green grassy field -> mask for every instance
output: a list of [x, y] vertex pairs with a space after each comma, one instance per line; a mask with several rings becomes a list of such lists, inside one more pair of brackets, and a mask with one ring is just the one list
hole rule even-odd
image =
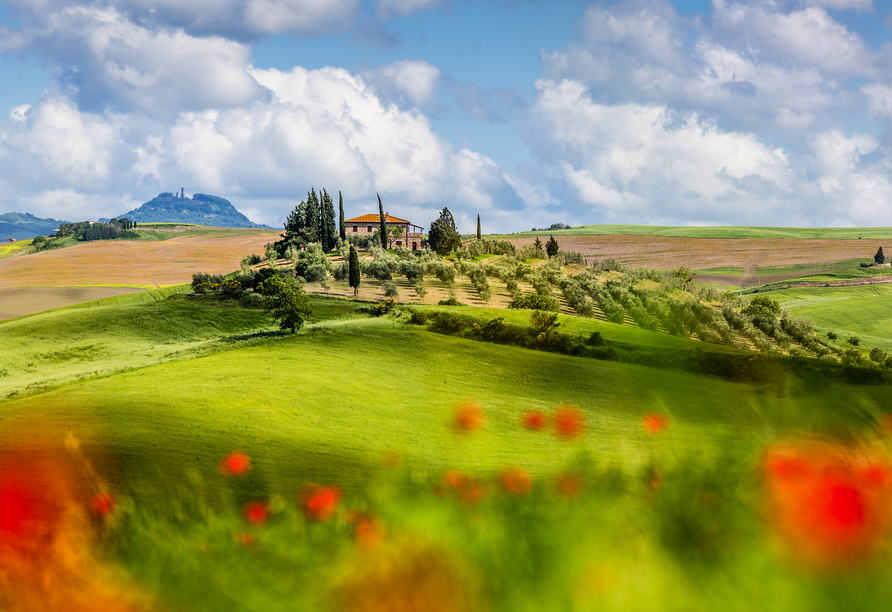
[[770, 292], [769, 296], [779, 301], [782, 307], [789, 309], [794, 316], [811, 318], [819, 330], [837, 332], [843, 342], [849, 335], [856, 335], [860, 337], [864, 346], [870, 348], [876, 346], [888, 351], [892, 350], [892, 284], [876, 284], [851, 287], [802, 287]]
[[[314, 298], [315, 323], [296, 335], [278, 334], [260, 312], [209, 299], [191, 300], [170, 289], [115, 298], [0, 323], [1, 387], [0, 432], [71, 432], [84, 455], [105, 457], [94, 462], [119, 505], [111, 521], [98, 527], [98, 556], [126, 572], [116, 588], [151, 593], [146, 610], [713, 610], [719, 608], [781, 610], [884, 609], [886, 587], [892, 575], [885, 546], [852, 562], [853, 571], [827, 573], [800, 563], [774, 534], [760, 467], [765, 449], [797, 440], [831, 441], [840, 456], [886, 455], [890, 443], [877, 435], [877, 425], [892, 400], [892, 387], [839, 385], [762, 387], [674, 371], [551, 354], [439, 335], [390, 317], [368, 318], [352, 302]], [[562, 330], [583, 335], [600, 330], [606, 338], [652, 348], [728, 350], [661, 334], [574, 317], [561, 317]], [[523, 413], [534, 408], [551, 415], [562, 403], [578, 406], [584, 423], [582, 436], [569, 438], [521, 427]], [[332, 519], [312, 522], [301, 512], [299, 492], [310, 483], [337, 483], [345, 496]], [[478, 431], [459, 434], [453, 426], [456, 406], [470, 399], [480, 406], [484, 423]], [[218, 470], [219, 459], [237, 448], [250, 456], [253, 468], [245, 478], [225, 478]], [[242, 504], [253, 499], [268, 502], [269, 523], [251, 526], [241, 515]], [[529, 312], [454, 308], [453, 312], [525, 322]], [[466, 475], [481, 494], [471, 500], [468, 488], [444, 488], [444, 474], [451, 469]], [[380, 537], [368, 546], [359, 538], [355, 516], [372, 516]], [[650, 412], [667, 416], [670, 427], [661, 433], [645, 432], [641, 418]], [[511, 465], [529, 475], [530, 488], [499, 476]], [[582, 479], [582, 492], [560, 493], [563, 474]], [[414, 604], [400, 599], [416, 592]]]
[[[521, 232], [525, 235], [625, 235], [657, 236], [697, 238], [733, 238], [838, 239], [872, 239], [892, 237], [892, 228], [887, 227], [853, 228], [800, 228], [756, 226], [752, 227], [740, 226], [662, 226], [640, 225], [605, 225], [576, 226], [570, 229]], [[495, 235], [487, 237], [502, 239], [519, 234]]]

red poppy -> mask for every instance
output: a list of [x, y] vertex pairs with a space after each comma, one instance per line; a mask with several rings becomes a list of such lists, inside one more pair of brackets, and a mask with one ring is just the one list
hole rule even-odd
[[241, 451], [234, 451], [223, 458], [219, 464], [219, 471], [225, 476], [241, 476], [247, 473], [251, 468], [251, 461], [247, 454]]
[[264, 502], [254, 501], [246, 504], [243, 510], [245, 518], [252, 524], [256, 526], [264, 525], [268, 521], [269, 515], [269, 505]]
[[661, 432], [668, 427], [669, 423], [668, 417], [660, 413], [648, 413], [642, 419], [642, 425], [645, 431], [649, 434], [656, 434]]
[[555, 410], [554, 421], [556, 433], [561, 437], [565, 439], [570, 439], [578, 437], [583, 433], [585, 426], [585, 421], [583, 413], [578, 407], [571, 405], [562, 405]]
[[247, 548], [252, 549], [256, 547], [256, 537], [254, 534], [247, 532], [238, 532], [236, 535], [236, 539], [239, 543]]
[[115, 510], [116, 504], [114, 497], [106, 492], [104, 493], [98, 493], [92, 497], [90, 505], [93, 514], [104, 519], [108, 518]]
[[861, 452], [853, 453], [851, 457], [841, 457], [831, 449], [814, 447], [805, 449], [774, 449], [767, 453], [764, 465], [774, 527], [789, 551], [798, 560], [810, 566], [826, 569], [836, 569], [868, 560], [886, 537], [890, 524], [890, 503], [892, 497], [892, 469], [887, 465], [866, 460]]
[[454, 414], [454, 424], [457, 430], [462, 433], [469, 433], [480, 429], [484, 423], [483, 413], [479, 405], [474, 400], [465, 400], [457, 405]]
[[570, 498], [577, 497], [582, 491], [584, 484], [584, 480], [581, 475], [568, 473], [559, 475], [555, 483], [555, 487], [558, 492], [563, 495]]
[[499, 475], [499, 482], [505, 491], [517, 495], [526, 495], [531, 491], [532, 485], [532, 477], [527, 471], [519, 467], [515, 466], [502, 471]]
[[309, 485], [303, 494], [303, 500], [302, 504], [305, 515], [312, 521], [323, 521], [331, 518], [334, 514], [341, 500], [342, 494], [340, 488], [335, 485], [324, 486], [314, 485]]
[[533, 409], [526, 412], [523, 416], [523, 426], [529, 430], [538, 431], [543, 429], [546, 425], [546, 416], [542, 411]]
[[459, 471], [447, 470], [444, 474], [441, 482], [444, 488], [457, 490], [465, 487], [468, 483], [468, 478], [466, 474]]

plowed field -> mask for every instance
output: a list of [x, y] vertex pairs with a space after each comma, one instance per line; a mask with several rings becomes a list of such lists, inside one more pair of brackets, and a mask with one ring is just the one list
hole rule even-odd
[[[744, 275], [710, 275], [710, 282], [747, 286], [795, 278], [803, 275], [802, 271], [786, 274], [758, 275], [758, 268], [826, 264], [855, 259], [871, 260], [878, 246], [891, 247], [875, 240], [763, 239], [717, 239], [616, 235], [603, 236], [589, 235], [565, 235], [556, 237], [562, 250], [579, 251], [591, 261], [613, 258], [630, 267], [643, 267], [661, 270], [671, 270], [683, 266], [696, 270], [726, 267], [743, 267]], [[532, 245], [535, 239], [534, 235], [510, 239], [517, 246]]]
[[239, 232], [229, 236], [182, 236], [163, 241], [100, 241], [85, 243], [61, 249], [0, 260], [0, 289], [15, 287], [57, 287], [109, 285], [168, 285], [190, 282], [193, 273], [204, 272], [214, 274], [229, 273], [239, 268], [241, 258], [252, 253], [262, 254], [266, 244], [279, 238], [278, 231]]

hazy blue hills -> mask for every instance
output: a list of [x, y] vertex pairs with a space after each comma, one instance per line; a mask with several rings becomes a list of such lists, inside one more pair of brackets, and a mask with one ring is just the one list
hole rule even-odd
[[217, 196], [202, 194], [194, 194], [192, 198], [182, 197], [173, 193], [166, 192], [161, 194], [137, 208], [118, 216], [139, 223], [184, 223], [220, 227], [268, 228], [268, 226], [253, 223], [227, 200]]
[[47, 236], [51, 234], [52, 230], [56, 230], [63, 221], [52, 219], [45, 219], [37, 217], [29, 213], [24, 213], [12, 212], [8, 213], [0, 214], [0, 242], [4, 241], [9, 238], [13, 238], [17, 240], [29, 239], [41, 235]]

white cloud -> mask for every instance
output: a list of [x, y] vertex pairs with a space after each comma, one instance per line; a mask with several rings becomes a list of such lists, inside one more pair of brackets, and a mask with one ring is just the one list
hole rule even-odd
[[376, 14], [383, 19], [387, 19], [396, 16], [407, 16], [425, 10], [444, 5], [445, 0], [379, 0], [376, 10]]
[[383, 98], [403, 103], [407, 102], [416, 106], [424, 106], [433, 102], [433, 93], [440, 79], [441, 71], [436, 67], [424, 60], [402, 60], [378, 68], [361, 70], [361, 75], [365, 81], [373, 86], [377, 95]]
[[867, 98], [869, 111], [872, 116], [892, 116], [892, 87], [879, 84], [878, 82], [863, 86], [861, 90]]
[[680, 115], [663, 106], [634, 104], [604, 105], [593, 102], [582, 84], [570, 81], [561, 82], [539, 81], [539, 100], [533, 110], [534, 130], [528, 136], [536, 152], [560, 164], [567, 179], [582, 200], [593, 206], [595, 212], [610, 218], [640, 220], [675, 214], [709, 220], [740, 218], [750, 213], [763, 197], [765, 188], [779, 194], [789, 189], [788, 163], [782, 151], [767, 147], [750, 134], [723, 132], [711, 122], [692, 114]]
[[875, 74], [877, 56], [870, 51], [859, 36], [834, 19], [822, 8], [813, 7], [787, 13], [778, 11], [775, 3], [727, 3], [723, 0], [715, 0], [713, 6], [712, 21], [717, 34], [721, 34], [723, 41], [734, 41], [742, 48], [757, 48], [775, 58], [794, 62], [801, 66], [813, 66], [832, 74], [842, 75]]
[[55, 14], [71, 9], [96, 10], [110, 10], [126, 15], [128, 19], [155, 29], [180, 28], [194, 34], [213, 35], [244, 39], [284, 32], [297, 35], [316, 34], [320, 31], [346, 30], [356, 17], [360, 0], [204, 0], [197, 2], [190, 0], [82, 0], [78, 3], [67, 0], [6, 0], [9, 4], [30, 22], [38, 24]]
[[848, 10], [852, 9], [860, 11], [864, 10], [869, 11], [873, 11], [873, 5], [872, 0], [805, 0], [804, 4], [808, 6], [824, 7], [839, 10]]
[[180, 30], [152, 30], [133, 23], [116, 10], [74, 7], [49, 15], [43, 27], [30, 33], [30, 45], [38, 45], [61, 59], [64, 67], [63, 81], [76, 87], [79, 101], [89, 107], [99, 108], [108, 104], [125, 109], [139, 109], [150, 114], [169, 114], [184, 110], [239, 105], [261, 98], [266, 93], [249, 74], [250, 49], [245, 45], [217, 37], [196, 38]]

